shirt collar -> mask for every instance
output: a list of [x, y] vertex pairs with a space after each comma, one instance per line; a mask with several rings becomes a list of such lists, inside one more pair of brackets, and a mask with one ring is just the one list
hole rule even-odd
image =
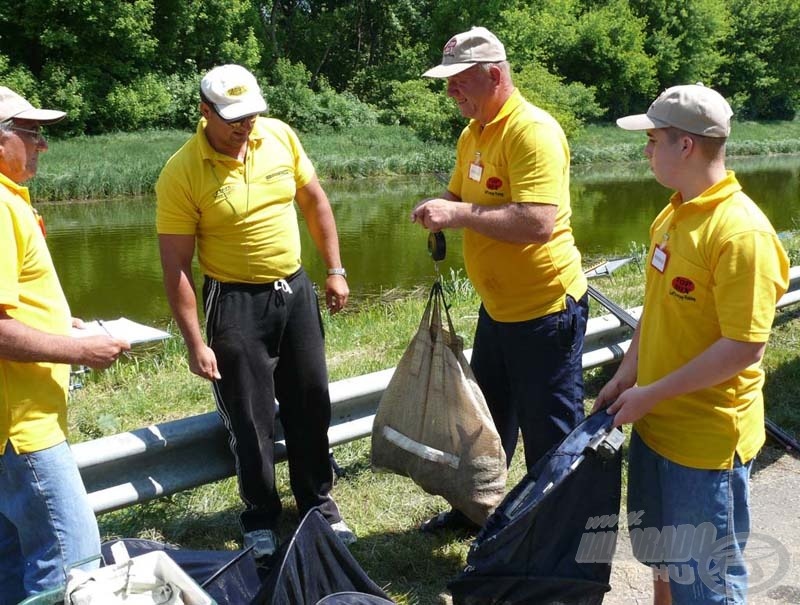
[[25, 200], [28, 205], [31, 205], [29, 191], [27, 187], [20, 185], [9, 178], [4, 174], [0, 173], [0, 184], [4, 185], [9, 190]]
[[711, 208], [726, 200], [735, 193], [742, 190], [742, 188], [735, 176], [734, 171], [728, 170], [726, 173], [726, 177], [713, 185], [698, 196], [687, 201], [683, 201], [680, 192], [675, 192], [670, 198], [670, 202], [676, 212], [683, 207], [700, 209], [703, 208]]
[[469, 125], [470, 128], [480, 131], [489, 127], [494, 124], [504, 120], [520, 106], [524, 100], [521, 94], [516, 87], [500, 109], [494, 118], [483, 127], [481, 125], [479, 121], [472, 119]]

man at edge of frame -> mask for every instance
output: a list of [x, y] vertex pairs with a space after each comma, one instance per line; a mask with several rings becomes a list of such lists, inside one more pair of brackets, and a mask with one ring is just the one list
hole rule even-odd
[[726, 169], [725, 150], [733, 112], [724, 97], [711, 88], [696, 84], [669, 87], [652, 103], [646, 113], [619, 118], [616, 123], [625, 130], [647, 131], [645, 152], [657, 182], [675, 191], [651, 225], [643, 312], [627, 352], [614, 376], [599, 393], [593, 407], [615, 415], [614, 426], [633, 422], [628, 467], [628, 512], [642, 515], [630, 534], [635, 557], [653, 569], [655, 605], [746, 604], [749, 579], [743, 553], [750, 532], [749, 481], [753, 460], [765, 441], [762, 359], [771, 330], [777, 300], [788, 290], [789, 260], [769, 220], [742, 189], [733, 172]]
[[97, 566], [100, 553], [100, 539], [97, 523], [72, 451], [67, 441], [67, 409], [70, 363], [98, 369], [108, 367], [131, 345], [106, 335], [73, 338], [70, 328], [83, 326], [82, 321], [72, 316], [46, 243], [43, 219], [32, 206], [28, 188], [22, 185], [37, 174], [39, 154], [49, 149], [41, 127], [61, 121], [66, 115], [63, 111], [35, 108], [28, 100], [5, 86], [0, 87], [0, 294], [0, 605], [15, 605], [30, 596], [65, 587], [68, 570], [80, 562], [85, 570]]

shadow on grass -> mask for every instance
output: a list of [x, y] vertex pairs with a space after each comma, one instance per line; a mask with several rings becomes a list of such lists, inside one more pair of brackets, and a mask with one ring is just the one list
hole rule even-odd
[[97, 518], [102, 540], [118, 538], [140, 538], [158, 541], [193, 550], [231, 550], [241, 547], [241, 531], [238, 524], [238, 517], [241, 507], [235, 506], [222, 507], [218, 510], [198, 513], [197, 508], [189, 502], [191, 492], [182, 492], [177, 494], [103, 514]]
[[463, 551], [457, 547], [469, 544], [472, 538], [454, 532], [445, 532], [440, 535], [427, 535], [415, 528], [404, 531], [363, 537], [351, 547], [351, 552], [370, 577], [400, 603], [427, 605], [448, 602], [443, 595], [447, 590], [446, 586], [449, 581], [456, 578], [464, 566]]

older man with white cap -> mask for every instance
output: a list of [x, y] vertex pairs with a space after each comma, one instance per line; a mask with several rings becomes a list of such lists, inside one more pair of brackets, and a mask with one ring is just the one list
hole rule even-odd
[[774, 317], [776, 302], [787, 289], [789, 262], [773, 228], [758, 206], [744, 193], [733, 172], [725, 169], [725, 146], [733, 113], [725, 98], [713, 89], [694, 84], [670, 87], [653, 102], [646, 113], [620, 118], [616, 123], [623, 129], [647, 131], [645, 152], [657, 181], [675, 192], [651, 225], [643, 314], [621, 366], [596, 399], [595, 410], [606, 406], [616, 425], [634, 422], [629, 453], [628, 510], [640, 515], [631, 536], [635, 556], [654, 569], [654, 603], [659, 604], [744, 604], [747, 597], [747, 571], [742, 553], [750, 530], [748, 488], [753, 459], [765, 441], [762, 359]]
[[[447, 78], [447, 93], [457, 104], [463, 116], [472, 119], [458, 140], [456, 163], [447, 188], [440, 197], [421, 201], [412, 212], [411, 218], [428, 230], [464, 229], [463, 248], [466, 271], [482, 300], [470, 364], [485, 396], [510, 464], [521, 429], [528, 469], [583, 419], [582, 349], [588, 311], [587, 284], [569, 223], [571, 214], [569, 186], [570, 153], [564, 132], [552, 116], [525, 100], [513, 84], [504, 46], [487, 28], [476, 27], [452, 37], [444, 46], [441, 64], [423, 73], [424, 77]], [[455, 510], [442, 513], [422, 525], [424, 532], [445, 529], [475, 529], [463, 513]]]
[[71, 315], [45, 242], [43, 220], [31, 205], [25, 182], [36, 175], [39, 154], [48, 148], [40, 127], [64, 119], [65, 112], [38, 108], [7, 87], [0, 87], [0, 249], [3, 257], [0, 266], [0, 468], [0, 605], [15, 605], [25, 597], [65, 585], [65, 571], [73, 565], [100, 554], [99, 532], [78, 469], [66, 440], [67, 424], [66, 411], [70, 364], [81, 364], [96, 368], [108, 367], [129, 345], [106, 336], [75, 338], [70, 337]]
[[[343, 542], [352, 543], [357, 538], [347, 526], [330, 494], [333, 480], [327, 438], [331, 412], [321, 319], [314, 287], [301, 265], [300, 236], [295, 201], [303, 215], [313, 240], [327, 267], [325, 294], [328, 311], [335, 314], [346, 305], [349, 291], [340, 256], [335, 222], [329, 201], [297, 136], [284, 122], [259, 116], [268, 108], [255, 77], [241, 65], [222, 65], [206, 73], [200, 85], [200, 121], [195, 135], [167, 162], [157, 183], [157, 224], [165, 286], [172, 311], [187, 345], [191, 372], [211, 381], [218, 410], [228, 430], [245, 511], [240, 515], [245, 547], [252, 547], [257, 557], [271, 556], [279, 545], [276, 529], [281, 507], [274, 476], [274, 443], [277, 398], [285, 437], [291, 484], [300, 515], [317, 506]], [[207, 345], [199, 325], [192, 267], [195, 245], [203, 279]]]

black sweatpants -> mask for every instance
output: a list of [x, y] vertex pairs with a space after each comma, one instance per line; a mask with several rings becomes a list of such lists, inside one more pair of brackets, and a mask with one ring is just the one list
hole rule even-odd
[[276, 490], [274, 466], [274, 438], [277, 398], [286, 443], [291, 486], [301, 516], [314, 507], [320, 507], [330, 524], [341, 520], [337, 506], [330, 496], [333, 479], [329, 456], [328, 430], [331, 412], [321, 319], [312, 283], [302, 268], [286, 279], [264, 284], [240, 284], [222, 283], [207, 277], [203, 289], [208, 344], [215, 353], [221, 378], [214, 382], [214, 393], [219, 413], [230, 434], [230, 445], [235, 458], [240, 494], [245, 506], [240, 522], [244, 532], [260, 529], [274, 529], [281, 511], [281, 503]]

